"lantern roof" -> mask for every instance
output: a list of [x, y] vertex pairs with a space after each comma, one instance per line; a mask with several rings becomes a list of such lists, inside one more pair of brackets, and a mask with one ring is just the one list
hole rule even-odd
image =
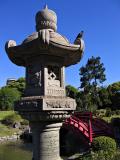
[[46, 6], [44, 9], [36, 13], [36, 32], [26, 38], [20, 45], [16, 45], [16, 42], [13, 40], [8, 41], [5, 46], [6, 51], [11, 61], [17, 65], [22, 66], [26, 66], [27, 64], [27, 59], [32, 57], [41, 56], [46, 56], [46, 55], [59, 57], [63, 59], [63, 66], [69, 66], [75, 64], [79, 62], [82, 56], [84, 49], [84, 42], [82, 38], [81, 34], [78, 35], [73, 45], [67, 39], [67, 38], [56, 32], [57, 28], [57, 16], [55, 12], [51, 10]]

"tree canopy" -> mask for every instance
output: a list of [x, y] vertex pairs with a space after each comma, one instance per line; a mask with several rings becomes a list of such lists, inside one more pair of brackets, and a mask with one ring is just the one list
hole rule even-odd
[[118, 82], [116, 82], [108, 86], [108, 90], [110, 95], [110, 98], [112, 103], [111, 108], [114, 109], [120, 109], [120, 81]]
[[2, 87], [0, 90], [0, 110], [12, 110], [14, 105], [14, 102], [19, 99], [21, 94], [20, 93], [16, 88]]
[[80, 88], [82, 89], [83, 93], [82, 99], [84, 104], [83, 103], [83, 107], [87, 109], [88, 110], [90, 110], [97, 106], [100, 101], [99, 96], [99, 89], [103, 83], [106, 79], [104, 64], [100, 62], [101, 60], [101, 58], [100, 57], [96, 57], [96, 58], [92, 56], [89, 60], [88, 58], [87, 64], [84, 66], [80, 68], [80, 73], [79, 73], [81, 77], [80, 80], [81, 83]]
[[117, 82], [116, 82], [108, 86], [109, 91], [113, 93], [120, 93], [120, 81], [119, 81]]
[[25, 83], [25, 78], [22, 77], [18, 79], [18, 80], [10, 82], [9, 84], [5, 86], [0, 89], [0, 110], [12, 110], [14, 105], [14, 102], [20, 99], [21, 96], [24, 95]]
[[26, 78], [22, 77], [17, 80], [8, 84], [8, 87], [11, 88], [16, 88], [21, 94], [22, 96], [24, 94], [25, 84], [25, 79]]
[[66, 94], [67, 96], [72, 98], [76, 98], [77, 94], [78, 94], [79, 90], [73, 86], [69, 85], [67, 85], [66, 88]]

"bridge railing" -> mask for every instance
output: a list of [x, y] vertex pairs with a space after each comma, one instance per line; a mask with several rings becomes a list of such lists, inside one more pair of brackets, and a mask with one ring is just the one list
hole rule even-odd
[[71, 126], [73, 126], [73, 128], [78, 130], [79, 131], [83, 133], [89, 141], [90, 145], [93, 140], [93, 138], [101, 135], [105, 135], [108, 136], [113, 137], [113, 134], [111, 126], [106, 122], [103, 120], [96, 117], [97, 118], [93, 118], [92, 115], [92, 113], [90, 112], [80, 113], [82, 112], [75, 112], [71, 117], [65, 120], [64, 124]]
[[76, 113], [70, 117], [71, 118], [66, 119], [65, 123], [69, 125], [72, 125], [80, 131], [89, 139], [90, 143], [92, 142], [92, 127], [91, 123], [92, 115], [91, 113], [87, 113], [83, 114], [84, 113], [77, 113], [79, 112]]

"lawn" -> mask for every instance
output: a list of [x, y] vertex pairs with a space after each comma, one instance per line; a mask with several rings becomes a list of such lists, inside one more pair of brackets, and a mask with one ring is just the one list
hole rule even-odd
[[[19, 129], [14, 129], [16, 128], [11, 127], [13, 123], [14, 124], [16, 122], [21, 122], [23, 119], [17, 114], [13, 111], [0, 111], [0, 137], [13, 135], [15, 132], [19, 132]], [[6, 120], [10, 122], [12, 124], [10, 125], [6, 125], [8, 124], [1, 122], [4, 120]]]
[[113, 118], [120, 118], [120, 115], [113, 115], [109, 117], [102, 117], [102, 119], [109, 123], [110, 123]]
[[19, 131], [18, 129], [15, 129], [2, 124], [0, 124], [0, 137], [9, 136], [11, 136], [15, 133]]
[[0, 111], [0, 121], [4, 119], [8, 116], [10, 116], [14, 114], [16, 112], [12, 111]]

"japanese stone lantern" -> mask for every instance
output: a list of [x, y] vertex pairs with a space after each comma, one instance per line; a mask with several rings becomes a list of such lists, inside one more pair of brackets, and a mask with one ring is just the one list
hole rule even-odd
[[84, 42], [82, 39], [82, 34], [79, 34], [76, 39], [74, 44], [70, 44], [68, 40], [63, 36], [56, 32], [57, 28], [57, 16], [55, 12], [47, 8], [47, 5], [43, 10], [39, 11], [36, 15], [36, 32], [26, 38], [20, 45], [16, 45], [16, 42], [12, 40], [8, 41], [5, 48], [9, 58], [13, 63], [20, 66], [24, 66], [26, 69], [26, 86], [24, 96], [20, 101], [15, 102], [15, 111], [18, 111], [21, 116], [26, 119], [29, 120], [33, 136], [33, 160], [60, 160], [59, 149], [59, 130], [62, 124], [62, 121], [69, 117], [72, 112], [76, 109], [76, 104], [74, 99], [65, 96], [65, 75], [64, 68], [77, 63], [80, 61], [84, 48]]

